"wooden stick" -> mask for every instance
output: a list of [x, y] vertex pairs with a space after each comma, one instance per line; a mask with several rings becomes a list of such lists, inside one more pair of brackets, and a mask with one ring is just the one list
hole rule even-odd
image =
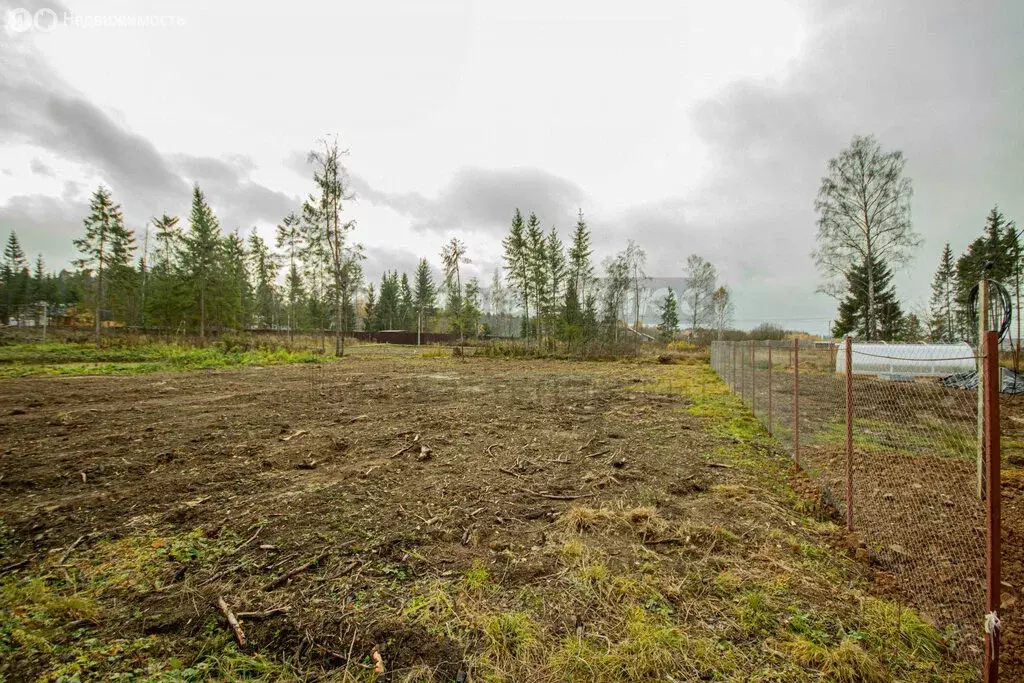
[[29, 559], [26, 559], [19, 561], [0, 567], [0, 575], [5, 574], [9, 572], [20, 568], [25, 566], [29, 563]]
[[225, 617], [233, 630], [240, 647], [246, 647], [246, 637], [236, 617], [232, 612], [226, 603], [223, 597], [218, 597], [217, 603], [217, 607]]
[[405, 453], [413, 448], [417, 445], [417, 442], [413, 442], [413, 443], [406, 446], [389, 457], [393, 459]]
[[734, 467], [734, 466], [722, 463], [708, 462], [704, 464], [709, 467], [716, 468], [726, 468], [730, 469]]
[[591, 454], [586, 457], [591, 458], [592, 458], [601, 456], [611, 452], [611, 449], [607, 449]]
[[306, 563], [281, 575], [264, 586], [262, 590], [266, 592], [273, 590], [297, 575], [315, 566], [318, 562], [329, 554], [329, 551], [325, 551], [313, 559]]
[[539, 497], [555, 500], [573, 500], [583, 498], [593, 497], [595, 494], [565, 495], [559, 495], [537, 492], [524, 488], [519, 490], [522, 492], [530, 494]]
[[84, 540], [85, 536], [80, 536], [72, 543], [62, 555], [58, 563], [60, 565], [64, 565], [68, 557], [75, 548]]

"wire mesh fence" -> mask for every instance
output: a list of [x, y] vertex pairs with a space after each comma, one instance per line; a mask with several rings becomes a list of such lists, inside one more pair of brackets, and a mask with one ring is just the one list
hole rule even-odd
[[880, 571], [879, 577], [901, 591], [922, 612], [946, 632], [948, 642], [963, 656], [983, 661], [990, 550], [988, 546], [990, 513], [982, 470], [979, 391], [945, 386], [936, 379], [954, 369], [973, 368], [977, 360], [968, 346], [945, 349], [917, 346], [852, 345], [849, 355], [844, 344], [791, 342], [714, 342], [710, 355], [713, 369], [749, 407], [812, 482], [819, 507], [849, 528], [858, 553]]

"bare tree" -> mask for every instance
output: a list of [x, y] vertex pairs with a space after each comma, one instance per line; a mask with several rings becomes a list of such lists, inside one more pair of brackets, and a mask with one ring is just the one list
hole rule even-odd
[[361, 261], [361, 246], [348, 246], [348, 237], [355, 226], [355, 221], [341, 222], [342, 202], [355, 199], [350, 190], [348, 174], [341, 160], [348, 150], [339, 150], [336, 138], [330, 142], [322, 141], [323, 150], [315, 150], [309, 153], [308, 159], [314, 166], [314, 180], [320, 191], [320, 197], [310, 195], [303, 207], [304, 216], [327, 248], [328, 263], [333, 281], [332, 291], [335, 317], [336, 356], [344, 355], [345, 311], [351, 296], [353, 275], [353, 265]]
[[878, 325], [875, 263], [903, 264], [909, 260], [911, 249], [920, 245], [921, 239], [912, 229], [910, 217], [912, 190], [910, 179], [903, 176], [905, 159], [901, 151], [884, 152], [873, 136], [855, 136], [849, 147], [829, 161], [814, 205], [818, 216], [817, 249], [812, 253], [816, 263], [826, 281], [818, 290], [839, 297], [848, 273], [856, 266], [865, 266], [867, 270], [866, 327], [868, 341], [873, 338]]
[[698, 329], [709, 324], [713, 320], [714, 312], [712, 298], [715, 291], [717, 279], [717, 272], [714, 265], [699, 255], [691, 254], [687, 260], [685, 280], [682, 299], [686, 306], [686, 315], [689, 320], [692, 335], [696, 336]]
[[717, 339], [721, 342], [725, 327], [731, 322], [733, 309], [730, 290], [725, 286], [721, 286], [713, 292], [711, 299], [714, 323], [717, 331]]
[[462, 323], [462, 299], [463, 295], [461, 281], [460, 264], [467, 264], [472, 262], [466, 257], [467, 249], [464, 243], [456, 237], [452, 237], [450, 241], [445, 244], [440, 254], [444, 273], [450, 314], [457, 322], [460, 334], [460, 345], [464, 344], [464, 331]]
[[634, 316], [634, 349], [637, 356], [639, 350], [641, 297], [644, 285], [647, 279], [645, 271], [646, 259], [646, 253], [634, 240], [629, 240], [627, 247], [622, 256], [628, 272], [629, 280], [629, 285], [633, 292]]

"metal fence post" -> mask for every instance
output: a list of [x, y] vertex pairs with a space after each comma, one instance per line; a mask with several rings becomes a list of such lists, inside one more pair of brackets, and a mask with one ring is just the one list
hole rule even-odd
[[[998, 356], [998, 333], [989, 330], [984, 336], [984, 406], [985, 436], [987, 519], [987, 551], [986, 604], [984, 650], [985, 657], [984, 682], [991, 683], [998, 681], [998, 662], [1000, 646], [998, 614], [1001, 598], [1001, 476], [999, 396], [1001, 381]], [[980, 306], [984, 308], [986, 301], [982, 298]]]
[[768, 415], [767, 419], [768, 423], [768, 429], [769, 435], [773, 435], [773, 411], [772, 388], [772, 347], [769, 341], [768, 350], [768, 373], [767, 384], [768, 392], [767, 396], [768, 406], [767, 404]]
[[846, 522], [848, 530], [853, 530], [853, 404], [852, 381], [852, 339], [848, 336], [845, 341], [845, 383], [846, 405], [846, 516]]
[[751, 411], [756, 419], [756, 354], [757, 342], [751, 341], [751, 348], [750, 356], [751, 362]]
[[793, 387], [793, 457], [795, 467], [800, 468], [799, 416], [799, 340], [795, 337], [793, 352], [793, 368], [794, 372]]
[[741, 402], [746, 403], [745, 361], [746, 357], [745, 349], [740, 353], [739, 380], [740, 384], [739, 386], [741, 397]]
[[731, 364], [731, 388], [735, 394], [736, 388], [736, 342], [730, 342], [732, 363]]

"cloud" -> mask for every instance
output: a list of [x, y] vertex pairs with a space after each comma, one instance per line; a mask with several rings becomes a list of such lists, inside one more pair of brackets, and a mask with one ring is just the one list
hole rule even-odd
[[30, 163], [30, 169], [32, 173], [40, 176], [52, 178], [56, 177], [54, 170], [37, 158], [33, 158]]
[[77, 255], [71, 240], [81, 235], [83, 218], [89, 213], [86, 201], [69, 197], [56, 197], [48, 195], [16, 196], [0, 207], [0, 234], [6, 235], [10, 232], [16, 232], [26, 254], [33, 258], [35, 254], [42, 253], [49, 266], [58, 269], [67, 266]]
[[1024, 128], [1016, 115], [1024, 106], [1024, 93], [1015, 85], [1024, 82], [1024, 48], [1015, 29], [1024, 19], [1020, 3], [993, 3], [980, 6], [926, 0], [892, 3], [879, 1], [810, 6], [811, 38], [805, 55], [782, 80], [768, 82], [738, 81], [693, 109], [694, 126], [709, 149], [713, 167], [703, 186], [691, 197], [692, 222], [729, 247], [715, 259], [733, 282], [742, 317], [810, 315], [825, 317], [835, 311], [833, 301], [812, 295], [818, 279], [809, 256], [816, 233], [813, 203], [827, 160], [847, 145], [854, 134], [876, 134], [884, 148], [904, 151], [915, 190], [913, 220], [927, 242], [908, 273], [901, 273], [900, 295], [907, 301], [925, 296], [943, 242], [949, 240], [959, 250], [980, 230], [986, 212], [997, 200], [1009, 215], [1024, 216], [1019, 190], [1024, 181], [1024, 165], [1008, 151], [1024, 147]]
[[358, 200], [390, 208], [411, 219], [413, 230], [443, 233], [450, 231], [467, 231], [496, 236], [505, 234], [516, 207], [525, 214], [534, 211], [543, 224], [567, 227], [574, 222], [578, 208], [586, 202], [586, 193], [572, 182], [540, 169], [526, 168], [492, 170], [475, 167], [465, 167], [457, 171], [435, 198], [429, 198], [417, 193], [388, 192], [377, 189], [361, 176], [353, 175], [351, 181]]
[[[220, 158], [162, 153], [149, 139], [117, 122], [112, 116], [69, 87], [50, 67], [28, 38], [18, 38], [0, 43], [0, 141], [27, 143], [64, 160], [81, 163], [112, 189], [115, 199], [123, 204], [128, 222], [137, 226], [150, 216], [166, 212], [185, 214], [191, 197], [190, 183], [199, 182], [226, 229], [248, 228], [256, 223], [274, 224], [298, 206], [299, 199], [251, 180], [255, 166], [249, 157], [237, 155]], [[37, 197], [16, 197], [7, 208], [32, 224], [34, 218], [25, 211], [51, 209]], [[53, 172], [37, 160], [32, 160], [32, 172], [52, 176]], [[34, 223], [43, 226], [50, 213]]]

